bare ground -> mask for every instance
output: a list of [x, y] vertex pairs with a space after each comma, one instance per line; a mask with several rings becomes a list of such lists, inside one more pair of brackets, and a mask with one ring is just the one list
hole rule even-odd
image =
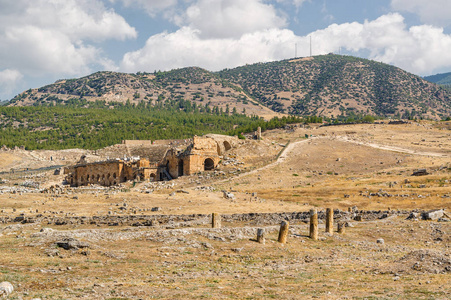
[[[140, 183], [133, 187], [130, 183], [115, 189], [87, 188], [50, 190], [50, 194], [7, 191], [21, 186], [24, 181], [39, 178], [42, 187], [61, 183], [62, 178], [51, 173], [12, 176], [3, 186], [0, 196], [0, 216], [4, 220], [23, 216], [40, 220], [33, 223], [11, 222], [0, 224], [0, 281], [7, 280], [16, 287], [10, 299], [30, 299], [34, 297], [45, 299], [184, 299], [188, 298], [239, 299], [311, 299], [449, 299], [451, 295], [450, 222], [407, 220], [408, 211], [444, 208], [448, 215], [451, 208], [451, 134], [445, 125], [425, 122], [402, 125], [386, 124], [299, 128], [266, 132], [262, 141], [252, 141], [242, 148], [231, 150], [227, 156], [240, 160], [241, 164], [222, 167], [220, 172], [184, 177], [165, 184]], [[72, 217], [158, 216], [220, 213], [224, 215], [243, 213], [304, 212], [314, 207], [323, 212], [327, 206], [346, 211], [354, 205], [360, 210], [388, 211], [384, 218], [353, 221], [344, 234], [326, 235], [320, 223], [320, 241], [313, 241], [307, 237], [309, 227], [300, 220], [292, 222], [288, 243], [284, 245], [277, 243], [278, 223], [257, 225], [244, 222], [223, 222], [223, 229], [208, 229], [208, 217], [200, 222], [154, 224], [139, 227], [119, 224], [101, 225], [93, 223], [56, 225], [49, 220], [67, 220]], [[18, 166], [36, 168], [75, 162], [85, 151], [15, 151], [0, 152], [0, 166], [4, 171]], [[254, 242], [256, 228], [265, 228], [267, 233], [265, 245]], [[425, 176], [412, 176], [413, 171], [423, 167], [430, 173]], [[223, 190], [231, 191], [236, 196], [232, 199], [223, 198]], [[61, 244], [67, 241], [76, 247], [66, 250]]]

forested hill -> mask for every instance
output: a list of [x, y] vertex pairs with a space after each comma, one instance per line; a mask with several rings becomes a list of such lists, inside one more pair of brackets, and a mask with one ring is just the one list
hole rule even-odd
[[451, 85], [451, 72], [447, 72], [449, 73], [445, 73], [428, 76], [425, 76], [424, 79], [431, 82], [439, 84], [447, 85]]
[[51, 105], [69, 103], [82, 99], [90, 101], [100, 100], [109, 103], [119, 102], [124, 103], [128, 102], [137, 104], [141, 102], [155, 106], [168, 101], [181, 101], [185, 106], [188, 101], [197, 107], [210, 108], [217, 107], [224, 112], [264, 116], [273, 116], [278, 113], [332, 117], [360, 115], [371, 115], [385, 117], [420, 118], [443, 119], [451, 115], [451, 93], [437, 85], [393, 66], [365, 59], [330, 54], [319, 56], [248, 65], [213, 73], [197, 67], [186, 68], [163, 72], [129, 74], [112, 72], [100, 72], [78, 79], [61, 80], [53, 84], [37, 89], [30, 89], [12, 99], [10, 105], [23, 106]]
[[126, 103], [137, 104], [142, 103], [157, 106], [168, 101], [180, 101], [184, 103], [188, 100], [193, 106], [211, 109], [216, 107], [224, 112], [234, 113], [233, 112], [264, 116], [270, 118], [276, 115], [272, 110], [258, 103], [244, 93], [242, 89], [221, 78], [216, 74], [197, 67], [191, 67], [164, 72], [147, 73], [143, 72], [132, 74], [105, 71], [92, 74], [88, 76], [76, 79], [59, 80], [55, 83], [36, 89], [30, 89], [13, 98], [10, 105], [17, 106], [30, 106], [68, 104], [81, 99], [89, 101], [104, 101], [108, 103]]
[[432, 82], [437, 84], [451, 93], [451, 72], [447, 72], [449, 73], [438, 74], [424, 77], [425, 80]]
[[410, 73], [389, 65], [373, 61], [349, 56], [329, 55], [320, 56], [280, 61], [263, 64], [255, 64], [222, 71], [219, 76], [243, 87], [245, 91], [262, 103], [276, 111], [293, 114], [308, 115], [334, 116], [354, 114], [368, 114], [387, 117], [420, 117], [436, 119], [441, 119], [451, 115], [451, 94], [438, 86]]

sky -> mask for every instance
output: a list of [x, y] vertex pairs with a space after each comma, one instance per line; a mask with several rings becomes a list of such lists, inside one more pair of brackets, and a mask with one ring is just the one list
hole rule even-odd
[[103, 70], [133, 73], [161, 71], [191, 66], [196, 66], [215, 71], [260, 62], [265, 62], [305, 56], [316, 55], [331, 53], [357, 56], [387, 63], [421, 76], [429, 75], [451, 71], [451, 0], [98, 0], [0, 0], [0, 100], [8, 100], [24, 90], [50, 84], [60, 79], [81, 77]]

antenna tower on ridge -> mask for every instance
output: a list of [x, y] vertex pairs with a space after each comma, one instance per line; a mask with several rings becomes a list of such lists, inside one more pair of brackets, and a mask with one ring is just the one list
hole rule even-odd
[[310, 34], [310, 58], [312, 55], [312, 37]]

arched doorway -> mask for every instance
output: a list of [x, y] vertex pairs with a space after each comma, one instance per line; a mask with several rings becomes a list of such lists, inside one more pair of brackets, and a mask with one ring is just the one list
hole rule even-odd
[[225, 151], [227, 151], [231, 149], [232, 147], [228, 141], [224, 141], [223, 145], [224, 144]]
[[180, 159], [178, 163], [178, 176], [183, 176], [184, 174], [184, 163], [182, 159]]
[[206, 160], [205, 158], [204, 165], [204, 169], [205, 171], [212, 170], [214, 169], [215, 165], [213, 159], [209, 158], [207, 158]]

